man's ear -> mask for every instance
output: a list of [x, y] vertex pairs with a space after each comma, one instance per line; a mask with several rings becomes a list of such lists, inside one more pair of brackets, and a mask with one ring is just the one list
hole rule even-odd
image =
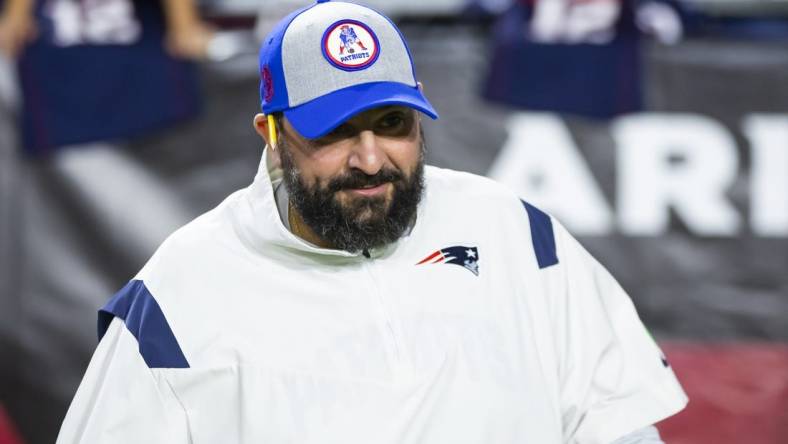
[[419, 91], [423, 93], [424, 91], [424, 86], [422, 82], [418, 81], [417, 84]]

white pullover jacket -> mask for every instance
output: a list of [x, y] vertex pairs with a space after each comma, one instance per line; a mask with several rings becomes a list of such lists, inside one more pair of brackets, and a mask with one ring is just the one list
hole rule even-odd
[[117, 293], [99, 314], [100, 342], [61, 429], [58, 443], [210, 443], [374, 443], [379, 444], [460, 443], [606, 444], [682, 410], [687, 400], [667, 361], [639, 319], [629, 297], [603, 267], [593, 259], [559, 223], [497, 183], [474, 175], [426, 167], [426, 190], [412, 231], [394, 244], [365, 256], [311, 246], [289, 232], [280, 220], [269, 174], [264, 160], [253, 184], [170, 236], [134, 280]]

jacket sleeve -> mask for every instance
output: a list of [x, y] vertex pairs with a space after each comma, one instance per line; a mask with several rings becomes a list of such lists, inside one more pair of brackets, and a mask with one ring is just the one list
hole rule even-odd
[[631, 299], [612, 276], [558, 223], [554, 223], [558, 264], [552, 269], [551, 315], [559, 362], [560, 396], [565, 442], [576, 444], [608, 444], [630, 433], [653, 424], [680, 411], [687, 404], [687, 399], [665, 357], [639, 318]]
[[139, 352], [137, 339], [129, 332], [122, 319], [114, 318], [98, 346], [68, 411], [57, 440], [57, 444], [96, 443], [167, 443], [184, 444], [190, 442], [185, 414], [163, 376], [149, 367]]

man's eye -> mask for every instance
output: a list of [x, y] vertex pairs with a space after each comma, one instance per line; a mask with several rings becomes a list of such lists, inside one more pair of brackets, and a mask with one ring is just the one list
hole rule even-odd
[[312, 140], [312, 143], [317, 146], [322, 146], [333, 143], [339, 140], [351, 137], [353, 136], [355, 129], [350, 125], [346, 123], [343, 123], [325, 135], [319, 138]]
[[352, 134], [353, 130], [351, 126], [346, 123], [340, 125], [326, 135], [332, 137], [337, 137], [344, 136]]
[[388, 130], [401, 128], [405, 123], [405, 118], [402, 113], [394, 113], [385, 116], [380, 122], [380, 128]]
[[388, 128], [395, 127], [401, 125], [404, 121], [402, 115], [396, 114], [394, 115], [390, 115], [385, 117], [383, 121], [383, 126]]

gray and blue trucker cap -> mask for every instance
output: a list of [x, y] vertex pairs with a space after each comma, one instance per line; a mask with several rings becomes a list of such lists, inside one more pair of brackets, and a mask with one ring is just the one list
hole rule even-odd
[[386, 105], [405, 105], [421, 111], [436, 120], [439, 115], [419, 89], [410, 53], [403, 36], [390, 19], [367, 7], [351, 3], [326, 0], [319, 0], [314, 4], [295, 11], [280, 21], [262, 43], [260, 54], [260, 67], [261, 79], [260, 92], [263, 114], [283, 112], [293, 127], [304, 137], [315, 138], [325, 135], [346, 120], [365, 110]]

